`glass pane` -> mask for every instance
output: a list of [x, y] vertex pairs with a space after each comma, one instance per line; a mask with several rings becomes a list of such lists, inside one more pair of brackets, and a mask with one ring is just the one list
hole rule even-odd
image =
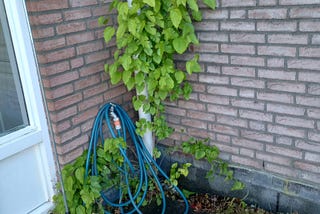
[[14, 131], [25, 127], [29, 124], [22, 90], [18, 71], [14, 53], [7, 22], [3, 8], [3, 6], [0, 2], [0, 17], [1, 21], [0, 30], [0, 136], [3, 136]]

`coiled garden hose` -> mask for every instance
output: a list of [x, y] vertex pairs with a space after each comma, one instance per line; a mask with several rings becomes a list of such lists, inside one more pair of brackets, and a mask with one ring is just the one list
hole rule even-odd
[[[117, 187], [111, 191], [114, 194], [118, 194], [119, 198], [118, 203], [114, 202], [107, 197], [105, 193], [111, 190], [101, 191], [101, 197], [108, 206], [120, 209], [121, 213], [135, 213], [133, 212], [141, 213], [140, 208], [146, 198], [148, 190], [148, 180], [151, 179], [156, 183], [160, 192], [162, 200], [162, 214], [164, 214], [166, 209], [166, 201], [165, 194], [157, 173], [161, 174], [166, 180], [170, 182], [169, 178], [156, 162], [145, 146], [141, 137], [136, 134], [136, 128], [129, 116], [121, 106], [113, 103], [106, 103], [99, 111], [95, 119], [93, 126], [87, 155], [85, 176], [87, 177], [90, 171], [92, 176], [98, 176], [97, 161], [97, 149], [99, 141], [103, 144], [105, 139], [103, 131], [103, 125], [106, 124], [112, 137], [117, 138], [122, 137], [125, 142], [127, 138], [126, 134], [129, 133], [133, 143], [138, 161], [138, 166], [136, 170], [126, 153], [126, 149], [122, 148], [119, 148], [120, 152], [124, 159], [124, 163], [120, 166], [118, 166], [119, 172], [125, 185]], [[175, 191], [180, 194], [181, 197], [185, 203], [185, 209], [184, 213], [187, 214], [189, 207], [187, 200], [181, 191], [177, 186], [172, 185]], [[130, 180], [134, 176], [139, 176], [139, 181], [138, 186], [134, 192], [130, 189]], [[123, 201], [122, 194], [125, 189], [129, 197], [127, 201]], [[128, 206], [133, 208], [131, 210], [124, 212], [124, 207], [128, 207]], [[104, 213], [108, 214], [109, 212], [105, 210]], [[113, 128], [111, 121], [115, 124]]]

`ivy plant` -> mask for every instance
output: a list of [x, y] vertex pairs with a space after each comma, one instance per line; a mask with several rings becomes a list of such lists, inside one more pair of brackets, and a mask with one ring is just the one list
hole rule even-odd
[[[135, 89], [137, 93], [133, 98], [133, 105], [136, 111], [142, 106], [144, 112], [149, 113], [153, 116], [153, 122], [150, 123], [145, 120], [141, 120], [137, 125], [141, 130], [139, 134], [143, 134], [146, 128], [150, 128], [160, 140], [170, 135], [173, 131], [168, 127], [163, 115], [164, 109], [164, 101], [169, 97], [172, 102], [181, 97], [188, 99], [193, 89], [186, 79], [186, 76], [201, 71], [201, 67], [198, 62], [199, 58], [197, 54], [191, 59], [186, 62], [184, 70], [177, 68], [173, 58], [175, 54], [182, 54], [186, 52], [190, 44], [199, 44], [192, 21], [201, 21], [202, 15], [199, 9], [198, 0], [133, 0], [130, 6], [127, 1], [113, 0], [110, 7], [111, 10], [115, 9], [117, 12], [117, 26], [107, 26], [104, 31], [104, 38], [106, 43], [111, 41], [115, 36], [116, 45], [117, 49], [113, 55], [114, 59], [113, 63], [105, 64], [105, 71], [110, 74], [111, 84], [116, 84], [122, 81], [129, 91]], [[216, 6], [215, 0], [202, 0], [204, 4], [214, 10]], [[102, 17], [98, 20], [100, 24], [107, 24], [109, 17]], [[145, 88], [149, 96], [141, 95], [141, 93]]]

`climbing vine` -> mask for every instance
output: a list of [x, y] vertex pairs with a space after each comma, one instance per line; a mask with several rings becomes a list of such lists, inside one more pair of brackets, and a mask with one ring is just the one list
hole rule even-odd
[[[104, 38], [106, 43], [110, 42], [115, 35], [117, 49], [114, 54], [114, 61], [110, 64], [105, 64], [105, 71], [110, 74], [111, 84], [116, 84], [122, 81], [129, 91], [135, 89], [137, 93], [133, 98], [133, 105], [136, 111], [142, 106], [144, 112], [149, 113], [153, 116], [153, 121], [140, 120], [137, 124], [141, 135], [148, 128], [155, 132], [159, 140], [168, 137], [173, 131], [168, 127], [163, 114], [164, 110], [164, 106], [163, 102], [168, 98], [172, 101], [182, 97], [188, 100], [193, 87], [186, 81], [186, 76], [196, 72], [200, 72], [201, 68], [198, 62], [199, 55], [194, 55], [194, 57], [186, 62], [184, 71], [175, 66], [173, 58], [175, 54], [183, 54], [188, 48], [190, 44], [199, 44], [192, 21], [201, 21], [202, 17], [198, 4], [198, 0], [133, 0], [130, 6], [127, 1], [113, 0], [110, 6], [110, 10], [115, 9], [118, 13], [117, 18], [118, 26], [107, 26], [104, 31]], [[215, 8], [215, 0], [203, 0], [203, 3], [213, 9]], [[108, 17], [100, 17], [99, 24], [108, 24]], [[140, 94], [144, 90], [148, 91], [148, 96]]]

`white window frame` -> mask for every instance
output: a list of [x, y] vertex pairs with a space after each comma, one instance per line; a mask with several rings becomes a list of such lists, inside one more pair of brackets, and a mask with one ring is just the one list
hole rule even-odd
[[[51, 199], [54, 194], [53, 186], [56, 184], [55, 165], [51, 146], [44, 101], [42, 100], [43, 96], [36, 58], [28, 16], [24, 0], [2, 0], [4, 4], [9, 25], [13, 46], [15, 53], [17, 65], [19, 72], [22, 87], [24, 95], [26, 108], [29, 120], [29, 125], [26, 127], [2, 137], [0, 137], [0, 161], [39, 143], [39, 147], [41, 155], [41, 160], [39, 160], [43, 166], [44, 175], [46, 182], [47, 193], [50, 199], [47, 204], [32, 212], [33, 213], [44, 213], [52, 207], [52, 201]], [[23, 143], [16, 143], [22, 139], [23, 139]]]

